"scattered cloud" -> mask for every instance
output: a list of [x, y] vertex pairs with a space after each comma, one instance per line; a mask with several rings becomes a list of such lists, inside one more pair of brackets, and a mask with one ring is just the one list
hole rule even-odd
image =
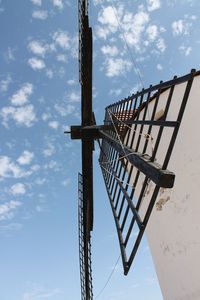
[[49, 161], [47, 164], [44, 165], [44, 169], [48, 170], [49, 169], [53, 169], [55, 171], [59, 171], [60, 169], [58, 165], [58, 162], [54, 160]]
[[44, 289], [46, 288], [41, 288], [35, 287], [32, 291], [24, 293], [22, 300], [41, 300], [55, 298], [55, 296], [61, 294], [60, 290], [56, 289], [50, 290]]
[[62, 10], [64, 7], [63, 0], [52, 0], [54, 6], [59, 9]]
[[45, 178], [37, 178], [35, 181], [36, 184], [38, 185], [42, 185], [47, 182], [47, 179]]
[[14, 216], [14, 214], [16, 210], [20, 205], [21, 207], [21, 202], [17, 201], [14, 201], [12, 200], [8, 202], [3, 203], [5, 204], [0, 204], [0, 221], [5, 220], [9, 220], [13, 218]]
[[69, 102], [73, 103], [76, 102], [80, 102], [80, 92], [72, 91], [72, 92], [68, 94], [67, 99], [68, 97]]
[[12, 95], [11, 99], [11, 103], [16, 106], [21, 106], [28, 102], [29, 95], [30, 96], [33, 92], [33, 85], [30, 83], [26, 83], [24, 84], [23, 84], [21, 88], [14, 94]]
[[76, 80], [72, 79], [71, 79], [67, 81], [67, 84], [71, 86], [74, 85], [75, 85], [77, 84]]
[[63, 186], [68, 187], [70, 184], [71, 180], [68, 178], [64, 180], [63, 179], [62, 184]]
[[186, 20], [180, 19], [178, 20], [173, 22], [171, 26], [172, 28], [172, 32], [174, 36], [185, 35], [189, 34], [190, 26], [191, 28], [191, 23], [184, 21]]
[[129, 71], [132, 65], [132, 63], [130, 61], [122, 59], [123, 58], [119, 58], [113, 59], [115, 58], [109, 58], [105, 63], [104, 69], [105, 67], [106, 76], [111, 77], [122, 75]]
[[44, 10], [37, 10], [32, 13], [32, 17], [36, 19], [45, 20], [48, 18], [48, 11]]
[[119, 51], [117, 47], [115, 46], [106, 45], [106, 46], [101, 47], [101, 49], [102, 53], [106, 55], [113, 56], [113, 57], [118, 55], [119, 53]]
[[192, 51], [192, 47], [188, 46], [188, 47], [182, 45], [182, 46], [179, 47], [180, 52], [186, 56], [189, 56], [190, 55]]
[[63, 125], [62, 130], [64, 131], [62, 132], [68, 131], [69, 132], [71, 130], [69, 125]]
[[21, 165], [27, 165], [31, 163], [34, 157], [34, 153], [26, 150], [24, 151], [23, 152], [17, 160], [17, 162]]
[[116, 18], [115, 11], [114, 11], [112, 6], [106, 6], [108, 7], [104, 7], [100, 12], [98, 16], [98, 20], [101, 24], [106, 25], [110, 27], [110, 31], [111, 29], [112, 27], [115, 31], [118, 25], [117, 19]]
[[159, 71], [163, 70], [163, 68], [161, 64], [157, 64], [156, 67], [158, 71], [159, 69]]
[[59, 125], [59, 122], [57, 121], [52, 121], [48, 123], [48, 126], [54, 129], [58, 129]]
[[159, 9], [161, 5], [160, 0], [147, 0], [147, 7], [149, 11], [153, 11]]
[[68, 33], [65, 31], [59, 30], [55, 32], [54, 31], [53, 38], [54, 42], [59, 46], [64, 49], [69, 49], [70, 47], [70, 39]]
[[0, 232], [6, 233], [10, 232], [9, 233], [13, 231], [17, 231], [21, 229], [22, 228], [22, 224], [18, 223], [9, 223], [11, 224], [1, 225], [0, 228]]
[[[125, 21], [124, 22], [123, 28], [125, 29], [125, 34], [127, 41], [130, 45], [135, 47], [135, 50], [141, 50], [142, 34], [144, 32], [145, 28], [149, 21], [149, 14], [144, 11], [140, 10], [142, 11], [138, 11], [135, 15], [133, 15], [130, 13], [126, 13], [126, 16], [124, 16], [124, 21], [127, 17], [127, 21]], [[131, 20], [132, 17], [132, 22]], [[127, 31], [126, 29], [127, 26]]]
[[155, 40], [158, 36], [158, 29], [156, 25], [149, 25], [146, 30], [147, 36], [148, 36], [148, 40], [151, 42]]
[[53, 155], [55, 152], [55, 148], [53, 144], [49, 143], [46, 149], [43, 150], [43, 154], [45, 157], [49, 157]]
[[10, 157], [6, 156], [0, 156], [0, 178], [6, 178], [11, 177], [18, 178], [23, 177], [24, 173], [22, 169], [14, 162], [12, 161]]
[[49, 112], [45, 112], [47, 113], [43, 113], [42, 116], [42, 120], [45, 121], [49, 120], [51, 117], [51, 113]]
[[18, 184], [14, 184], [10, 189], [10, 193], [15, 196], [22, 195], [24, 195], [26, 193], [26, 189], [24, 184], [20, 183], [16, 183]]
[[45, 68], [45, 64], [43, 60], [33, 57], [34, 58], [30, 58], [28, 61], [29, 66], [30, 65], [33, 70], [40, 70]]
[[6, 62], [9, 63], [13, 61], [15, 61], [15, 57], [14, 53], [16, 50], [14, 48], [8, 47], [7, 50], [4, 55]]
[[31, 166], [29, 170], [27, 170], [21, 167], [22, 166], [9, 157], [7, 156], [0, 156], [0, 180], [2, 180], [5, 178], [21, 178], [29, 176], [33, 174], [33, 172], [37, 172], [39, 170], [39, 166], [37, 165], [35, 165]]
[[63, 117], [67, 117], [66, 116], [71, 114], [75, 112], [76, 108], [74, 105], [70, 104], [62, 105], [58, 104], [54, 104], [56, 105], [54, 106], [56, 111]]
[[165, 42], [163, 38], [159, 38], [156, 43], [156, 45], [158, 49], [160, 52], [164, 52], [166, 50], [166, 46]]
[[56, 58], [57, 60], [57, 61], [66, 63], [67, 61], [67, 56], [64, 54], [58, 54]]
[[122, 89], [118, 88], [120, 89], [111, 89], [109, 93], [110, 95], [114, 95], [118, 96], [122, 93]]
[[6, 127], [8, 127], [8, 123], [9, 119], [11, 119], [15, 121], [17, 125], [23, 125], [27, 127], [31, 127], [36, 121], [36, 116], [33, 105], [24, 105], [26, 106], [16, 108], [11, 106], [5, 107], [4, 106], [0, 112], [0, 115], [2, 118], [3, 119], [2, 124]]
[[29, 42], [28, 47], [28, 48], [33, 54], [38, 55], [44, 57], [46, 53], [47, 49], [48, 51], [48, 46], [43, 43], [43, 42], [35, 40], [33, 40]]
[[31, 0], [31, 2], [35, 5], [41, 6], [42, 4], [42, 0]]
[[50, 79], [52, 79], [54, 75], [54, 74], [53, 70], [49, 69], [47, 69], [46, 72], [46, 76]]
[[6, 79], [1, 80], [0, 83], [0, 92], [7, 92], [8, 90], [8, 86], [9, 88], [10, 83], [12, 83], [12, 79], [10, 75], [8, 74], [6, 78]]

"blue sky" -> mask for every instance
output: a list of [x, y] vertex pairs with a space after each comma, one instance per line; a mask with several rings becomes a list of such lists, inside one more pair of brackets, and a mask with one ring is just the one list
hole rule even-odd
[[[0, 131], [1, 135], [0, 154], [0, 239], [1, 248], [0, 263], [1, 268], [0, 277], [0, 299], [7, 300], [80, 299], [77, 227], [77, 173], [81, 170], [80, 157], [80, 144], [62, 133], [72, 124], [80, 124], [80, 89], [78, 81], [77, 42], [77, 2], [70, 0], [0, 0], [0, 33], [1, 37], [0, 52]], [[200, 29], [200, 2], [196, 0], [149, 0], [143, 1], [93, 0], [90, 6], [90, 22], [93, 27], [94, 37], [94, 71], [93, 86], [94, 108], [98, 125], [102, 123], [105, 106], [125, 97], [142, 87], [135, 69], [139, 69], [145, 87], [163, 80], [171, 79], [174, 75], [182, 75], [189, 72], [191, 68], [199, 69]], [[97, 295], [105, 283], [119, 255], [119, 248], [113, 220], [98, 163], [98, 147], [96, 146], [94, 158], [95, 208], [95, 223], [93, 235], [93, 262], [94, 294]], [[111, 300], [127, 300], [138, 299], [161, 300], [162, 298], [148, 246], [144, 239], [129, 275], [124, 277], [120, 261], [110, 282], [98, 299]]]

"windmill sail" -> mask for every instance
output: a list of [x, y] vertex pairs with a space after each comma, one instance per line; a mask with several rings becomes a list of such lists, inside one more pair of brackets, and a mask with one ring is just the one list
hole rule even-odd
[[85, 239], [85, 229], [84, 224], [85, 220], [84, 215], [83, 191], [83, 178], [81, 174], [79, 172], [78, 179], [78, 193], [79, 197], [78, 206], [78, 212], [79, 234], [79, 256], [80, 270], [81, 292], [81, 298], [82, 300], [93, 299], [93, 293], [92, 278], [91, 257], [91, 245], [90, 238], [88, 239], [87, 246], [87, 263], [86, 261], [85, 248], [86, 250]]
[[[123, 264], [125, 274], [127, 274], [130, 268], [140, 243], [155, 204], [157, 209], [161, 211], [163, 203], [170, 199], [170, 190], [174, 185], [175, 174], [167, 169], [171, 158], [184, 113], [191, 90], [194, 78], [197, 74], [193, 69], [190, 74], [170, 81], [153, 86], [112, 105], [106, 107], [105, 124], [113, 126], [112, 130], [101, 131], [102, 140], [101, 151], [99, 160], [117, 229]], [[158, 227], [160, 224], [155, 221]], [[155, 241], [158, 236], [154, 236]], [[171, 167], [173, 171], [173, 163]]]
[[[82, 175], [79, 175], [79, 236], [80, 266], [81, 288], [81, 294], [82, 300], [93, 300], [92, 286], [91, 265], [91, 246], [90, 235], [93, 228], [93, 154], [94, 144], [93, 140], [88, 140], [82, 139]], [[81, 86], [81, 119], [82, 121], [81, 126], [90, 126], [93, 124], [92, 101], [92, 30], [89, 26], [88, 11], [88, 0], [79, 0], [78, 4], [79, 24], [79, 79]]]

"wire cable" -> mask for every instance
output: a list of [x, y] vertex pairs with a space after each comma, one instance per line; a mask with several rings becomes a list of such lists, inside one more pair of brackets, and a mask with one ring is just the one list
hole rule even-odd
[[131, 50], [129, 46], [125, 35], [124, 30], [123, 30], [121, 25], [115, 8], [113, 4], [113, 1], [111, 0], [111, 6], [113, 10], [114, 14], [118, 24], [118, 26], [122, 34], [123, 38], [124, 41], [127, 49], [129, 53], [133, 66], [135, 73], [138, 77], [141, 85], [142, 87], [143, 88], [144, 88], [144, 84], [139, 67], [138, 66], [136, 63]]
[[[121, 31], [123, 38], [124, 42], [129, 53], [130, 57], [132, 61], [133, 66], [135, 73], [138, 77], [141, 85], [144, 90], [144, 82], [141, 75], [140, 69], [135, 60], [133, 56], [133, 54], [129, 46], [123, 29], [120, 23], [120, 21], [117, 14], [116, 9], [113, 4], [113, 0], [111, 0], [111, 6], [113, 10], [114, 14], [118, 24], [119, 30]], [[150, 121], [150, 115], [148, 107], [147, 106], [147, 111], [149, 119]]]
[[116, 269], [118, 263], [121, 256], [121, 254], [120, 254], [111, 272], [109, 276], [108, 277], [108, 278], [103, 287], [100, 291], [94, 298], [94, 300], [100, 297], [100, 296], [103, 292], [111, 279]]

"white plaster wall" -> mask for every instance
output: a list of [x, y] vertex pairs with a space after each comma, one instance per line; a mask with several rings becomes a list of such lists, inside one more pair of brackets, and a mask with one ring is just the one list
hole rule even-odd
[[[175, 184], [173, 189], [161, 189], [146, 230], [149, 244], [151, 250], [164, 300], [200, 300], [200, 76], [196, 76], [194, 80], [182, 122], [171, 159], [169, 164], [168, 169], [176, 174]], [[178, 112], [186, 84], [185, 83], [176, 86], [167, 120], [176, 120]], [[171, 133], [171, 129], [166, 129], [159, 150], [157, 157], [158, 162], [163, 161], [163, 153], [166, 153], [166, 148], [168, 144]], [[142, 203], [140, 211], [141, 215], [143, 215], [149, 199], [148, 200], [153, 183], [152, 183]], [[157, 112], [164, 108], [169, 91], [166, 91], [161, 95]], [[152, 130], [152, 137], [156, 136], [157, 129]], [[150, 115], [153, 105], [153, 101], [149, 107]], [[147, 152], [151, 153], [151, 144]], [[142, 176], [139, 184], [143, 182]]]

